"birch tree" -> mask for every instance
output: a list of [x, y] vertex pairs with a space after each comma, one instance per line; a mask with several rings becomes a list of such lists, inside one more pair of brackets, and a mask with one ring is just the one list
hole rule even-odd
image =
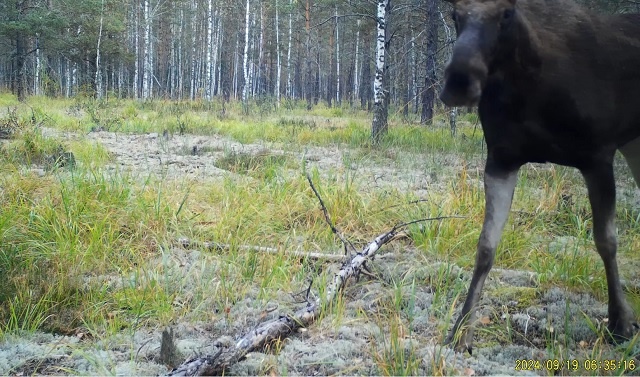
[[243, 62], [244, 82], [242, 92], [242, 103], [245, 109], [248, 110], [248, 93], [251, 85], [249, 71], [249, 44], [250, 16], [250, 0], [246, 0], [245, 23], [244, 45]]
[[96, 98], [101, 99], [103, 94], [102, 81], [102, 74], [100, 62], [100, 49], [102, 38], [102, 33], [104, 18], [104, 0], [101, 0], [101, 6], [99, 26], [98, 36], [96, 50], [96, 67], [95, 78]]
[[134, 66], [133, 89], [133, 97], [137, 99], [140, 94], [139, 86], [140, 80], [140, 53], [139, 34], [140, 27], [139, 12], [138, 5], [136, 0], [134, 0], [132, 7], [133, 18], [134, 24], [133, 31], [134, 41], [133, 39], [134, 47]]
[[279, 17], [278, 0], [275, 0], [275, 23], [276, 45], [277, 64], [276, 75], [276, 89], [275, 87], [276, 104], [279, 108], [280, 103], [281, 69], [281, 63], [280, 44], [279, 21]]
[[191, 5], [192, 16], [191, 19], [191, 60], [190, 95], [190, 99], [193, 100], [196, 98], [197, 90], [197, 48], [196, 41], [197, 43], [197, 24], [198, 4], [197, 0], [192, 0]]
[[359, 97], [359, 56], [360, 34], [360, 29], [361, 21], [359, 18], [356, 23], [356, 32], [355, 47], [354, 60], [355, 60], [354, 64], [353, 85], [354, 90], [353, 91], [353, 101], [356, 101]]
[[151, 98], [153, 86], [153, 67], [152, 34], [152, 9], [150, 4], [150, 0], [143, 0], [144, 33], [143, 42], [143, 67], [142, 90], [142, 98], [147, 99]]
[[305, 82], [305, 93], [307, 104], [307, 110], [311, 110], [313, 105], [314, 87], [314, 83], [312, 67], [312, 56], [311, 33], [311, 0], [306, 0], [305, 5], [305, 20], [306, 42], [306, 53], [305, 57], [306, 61], [305, 63], [306, 67]]
[[387, 32], [390, 13], [389, 4], [390, 0], [377, 0], [377, 20], [376, 56], [375, 60], [376, 66], [373, 89], [374, 91], [374, 112], [372, 124], [372, 140], [374, 144], [379, 143], [382, 137], [387, 133], [388, 129], [387, 116], [388, 118], [387, 94], [385, 86], [386, 64], [385, 60], [387, 44]]
[[34, 83], [33, 88], [35, 96], [40, 95], [41, 82], [40, 76], [42, 67], [41, 66], [41, 54], [40, 43], [38, 34], [36, 34], [35, 43], [35, 58], [34, 79]]
[[340, 25], [339, 20], [337, 3], [335, 9], [335, 16], [336, 50], [336, 92], [335, 96], [336, 102], [339, 107], [340, 105], [341, 98], [340, 95], [340, 38], [339, 29]]
[[292, 28], [293, 8], [293, 4], [292, 0], [289, 0], [289, 8], [288, 31], [288, 36], [287, 59], [287, 83], [286, 94], [288, 98], [295, 98], [293, 91], [292, 85], [291, 66], [291, 61], [292, 39]]
[[213, 14], [213, 0], [208, 0], [206, 29], [206, 50], [205, 73], [205, 98], [210, 101], [212, 98], [213, 73], [212, 72], [213, 64], [213, 60], [212, 56], [213, 52], [213, 29], [214, 25]]

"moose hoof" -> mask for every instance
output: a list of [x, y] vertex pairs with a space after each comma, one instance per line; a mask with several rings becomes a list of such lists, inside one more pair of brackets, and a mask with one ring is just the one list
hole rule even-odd
[[456, 332], [454, 328], [446, 339], [444, 344], [453, 348], [454, 351], [462, 353], [467, 352], [472, 356], [473, 337], [473, 333], [469, 331], [457, 331]]
[[625, 342], [629, 340], [633, 337], [640, 327], [637, 322], [633, 321], [626, 320], [620, 320], [615, 323], [610, 323], [608, 328], [609, 332], [609, 341], [612, 343], [621, 343]]

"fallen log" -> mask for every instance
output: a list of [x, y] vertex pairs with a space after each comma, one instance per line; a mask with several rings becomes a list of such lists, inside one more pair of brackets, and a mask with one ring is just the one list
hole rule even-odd
[[[307, 179], [319, 202], [326, 220], [332, 231], [343, 243], [347, 257], [340, 257], [348, 259], [334, 276], [327, 288], [325, 296], [317, 298], [314, 302], [307, 302], [306, 306], [290, 315], [282, 315], [277, 318], [262, 323], [248, 333], [243, 336], [234, 344], [218, 340], [213, 343], [218, 349], [216, 354], [193, 358], [188, 360], [170, 372], [168, 376], [185, 376], [218, 375], [239, 361], [252, 351], [262, 349], [265, 345], [274, 340], [286, 337], [302, 327], [306, 327], [316, 319], [324, 307], [332, 303], [346, 284], [349, 278], [358, 276], [365, 266], [366, 262], [372, 259], [377, 251], [385, 244], [393, 240], [403, 228], [415, 223], [455, 218], [463, 218], [458, 216], [444, 216], [422, 219], [396, 225], [389, 231], [379, 235], [359, 252], [354, 254], [349, 251], [355, 251], [353, 244], [347, 240], [334, 225], [330, 218], [326, 207], [309, 174], [307, 174]], [[259, 247], [247, 247], [253, 250], [269, 252], [280, 252], [276, 249]], [[210, 248], [220, 245], [214, 243], [206, 246]], [[188, 243], [183, 243], [183, 247], [188, 247]]]
[[290, 315], [283, 315], [277, 318], [264, 322], [240, 338], [234, 345], [228, 346], [221, 344], [216, 355], [196, 357], [188, 360], [170, 372], [168, 376], [186, 376], [217, 375], [221, 374], [228, 368], [242, 359], [249, 352], [260, 349], [273, 340], [286, 337], [302, 327], [306, 327], [316, 319], [324, 306], [333, 302], [344, 287], [349, 278], [358, 276], [366, 262], [372, 259], [376, 252], [385, 244], [393, 240], [400, 230], [407, 226], [418, 222], [448, 219], [453, 217], [445, 216], [423, 219], [397, 225], [393, 229], [378, 236], [358, 253], [353, 255], [334, 276], [330, 284], [327, 288], [325, 298], [321, 297]]

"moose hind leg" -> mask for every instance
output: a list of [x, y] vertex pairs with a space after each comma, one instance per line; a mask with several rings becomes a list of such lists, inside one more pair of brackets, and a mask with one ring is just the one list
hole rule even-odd
[[634, 315], [625, 298], [620, 281], [616, 258], [617, 248], [615, 221], [615, 184], [612, 163], [607, 163], [588, 171], [581, 171], [586, 183], [593, 216], [593, 234], [596, 248], [604, 263], [608, 289], [608, 302], [609, 328], [614, 340], [625, 340], [630, 338], [634, 331]]
[[471, 327], [475, 319], [476, 306], [480, 298], [485, 280], [492, 266], [497, 246], [509, 213], [517, 178], [518, 169], [505, 169], [498, 166], [488, 159], [484, 177], [486, 206], [483, 226], [477, 247], [476, 260], [471, 282], [463, 308], [454, 326], [449, 333], [446, 343], [455, 343], [455, 350], [472, 352], [473, 332]]

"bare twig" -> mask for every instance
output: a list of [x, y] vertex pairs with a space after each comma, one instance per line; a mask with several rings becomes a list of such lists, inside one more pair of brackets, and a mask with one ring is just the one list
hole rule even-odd
[[307, 171], [306, 176], [310, 186], [319, 202], [327, 223], [332, 231], [342, 242], [345, 249], [345, 255], [349, 255], [348, 245], [354, 252], [356, 250], [352, 243], [345, 239], [341, 233], [334, 225], [329, 215], [326, 207], [322, 198], [315, 187], [311, 178]]

